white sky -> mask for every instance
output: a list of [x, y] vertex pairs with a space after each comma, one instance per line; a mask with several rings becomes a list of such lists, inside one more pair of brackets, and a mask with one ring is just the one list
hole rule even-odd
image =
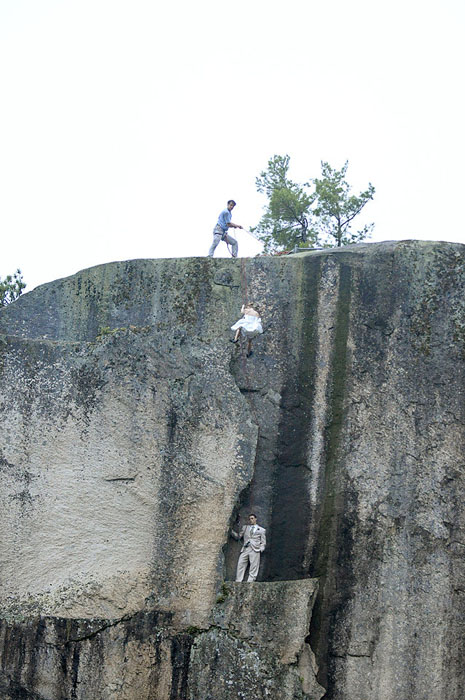
[[[349, 158], [348, 180], [357, 192], [371, 182], [376, 186], [375, 200], [366, 206], [364, 220], [376, 222], [373, 240], [416, 238], [465, 242], [465, 228], [461, 211], [464, 188], [465, 138], [464, 78], [465, 56], [465, 3], [461, 0], [318, 0], [195, 0], [0, 0], [0, 277], [21, 268], [28, 289], [99, 263], [125, 259], [205, 255], [217, 217], [229, 197], [238, 201], [232, 220], [249, 228], [259, 222], [264, 201], [255, 189], [255, 179], [273, 153], [291, 155], [290, 177], [301, 182], [319, 175], [321, 159], [338, 168]], [[262, 248], [244, 232], [239, 232], [239, 254], [254, 255]], [[223, 243], [215, 255], [228, 255]]]

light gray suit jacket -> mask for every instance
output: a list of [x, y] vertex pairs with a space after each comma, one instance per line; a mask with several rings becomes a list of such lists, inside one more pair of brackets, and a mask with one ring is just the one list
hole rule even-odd
[[[263, 552], [266, 546], [266, 530], [258, 525], [253, 526], [247, 525], [243, 526], [239, 534], [232, 530], [231, 533], [234, 539], [238, 540], [243, 539], [242, 553], [246, 547], [249, 546], [256, 552]], [[255, 527], [255, 531], [252, 536], [251, 531], [252, 527]]]

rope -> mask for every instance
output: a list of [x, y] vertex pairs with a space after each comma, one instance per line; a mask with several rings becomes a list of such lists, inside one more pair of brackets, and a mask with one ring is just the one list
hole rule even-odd
[[242, 291], [243, 303], [244, 307], [248, 302], [247, 283], [247, 281], [245, 267], [245, 259], [241, 257], [241, 285]]
[[[240, 347], [242, 370], [247, 388], [248, 398], [248, 402], [258, 431], [257, 440], [260, 432], [260, 425], [254, 403], [253, 393], [247, 368], [246, 355], [246, 348], [248, 345], [248, 339], [243, 342], [241, 337]], [[243, 302], [245, 306], [248, 302], [248, 294], [247, 279], [245, 263], [245, 259], [241, 257], [241, 286]], [[250, 506], [254, 508], [256, 507], [255, 500], [255, 484], [254, 480], [255, 474], [253, 474], [250, 484], [249, 492]]]
[[[262, 242], [260, 238], [254, 233], [246, 229], [242, 228], [241, 230], [242, 230], [249, 235], [259, 242]], [[230, 253], [231, 257], [235, 257], [234, 256], [228, 242], [224, 236], [221, 240], [226, 243], [229, 254]], [[228, 236], [228, 232], [224, 235]]]
[[243, 230], [252, 237], [259, 242], [263, 242], [259, 237], [258, 235], [246, 229], [241, 229]]
[[226, 238], [223, 239], [227, 246], [228, 251], [233, 258], [235, 257], [232, 252], [232, 248], [230, 248], [230, 245]]

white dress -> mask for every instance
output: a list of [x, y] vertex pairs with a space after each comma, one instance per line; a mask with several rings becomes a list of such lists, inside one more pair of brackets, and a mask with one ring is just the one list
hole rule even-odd
[[232, 327], [231, 325], [231, 330], [235, 331], [239, 328], [241, 328], [248, 338], [252, 338], [259, 334], [263, 333], [261, 318], [256, 316], [252, 315], [245, 314], [242, 318], [237, 321]]

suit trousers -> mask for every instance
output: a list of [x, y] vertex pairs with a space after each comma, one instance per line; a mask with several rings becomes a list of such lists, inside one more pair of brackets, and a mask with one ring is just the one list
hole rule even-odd
[[247, 581], [250, 582], [256, 580], [258, 574], [260, 563], [260, 552], [255, 551], [249, 546], [240, 553], [237, 565], [236, 582], [240, 582], [242, 581], [248, 564], [250, 564], [249, 573]]

